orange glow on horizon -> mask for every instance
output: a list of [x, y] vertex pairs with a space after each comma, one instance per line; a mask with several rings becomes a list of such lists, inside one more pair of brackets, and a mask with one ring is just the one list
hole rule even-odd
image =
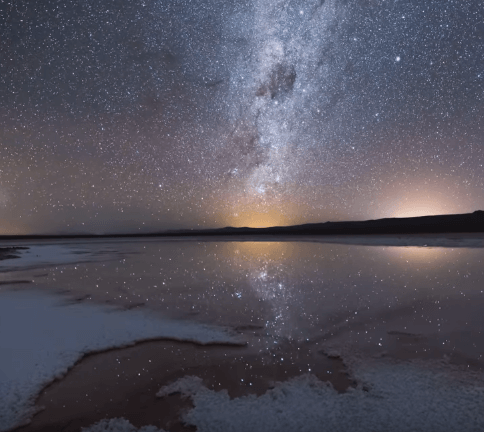
[[229, 226], [240, 227], [261, 228], [275, 226], [281, 226], [290, 224], [290, 222], [286, 216], [281, 213], [278, 209], [266, 209], [268, 210], [252, 211], [237, 211], [233, 213], [226, 219]]

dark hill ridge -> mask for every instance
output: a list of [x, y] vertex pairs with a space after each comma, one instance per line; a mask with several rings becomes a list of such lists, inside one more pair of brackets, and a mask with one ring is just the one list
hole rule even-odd
[[344, 235], [409, 234], [444, 233], [484, 233], [484, 211], [479, 210], [468, 214], [458, 214], [404, 218], [391, 218], [363, 221], [314, 223], [300, 225], [263, 228], [252, 228], [244, 227], [240, 228], [228, 227], [217, 229], [167, 231], [155, 233], [133, 234], [106, 234], [102, 235], [88, 234], [38, 235], [0, 236], [0, 240], [21, 239], [37, 239], [92, 238], [117, 237], [121, 238], [138, 237], [175, 237], [198, 236], [227, 236], [256, 235], [279, 235], [286, 236], [315, 235], [319, 236], [330, 235]]
[[361, 235], [384, 234], [413, 234], [436, 233], [461, 233], [484, 232], [484, 211], [479, 210], [469, 214], [459, 214], [402, 218], [390, 218], [364, 221], [336, 222], [315, 223], [291, 226], [281, 226], [265, 228], [253, 228], [243, 227], [239, 228], [229, 227], [219, 229], [179, 231], [176, 235], [252, 235], [256, 234], [285, 235]]

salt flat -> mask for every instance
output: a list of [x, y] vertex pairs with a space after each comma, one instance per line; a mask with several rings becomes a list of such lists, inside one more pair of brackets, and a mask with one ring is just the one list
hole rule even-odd
[[[363, 430], [458, 430], [454, 417], [469, 430], [482, 430], [482, 418], [478, 407], [483, 405], [484, 335], [482, 308], [484, 303], [481, 235], [432, 235], [428, 236], [303, 238], [296, 242], [244, 238], [236, 242], [225, 239], [168, 239], [52, 242], [18, 243], [31, 249], [18, 251], [19, 258], [2, 261], [0, 296], [0, 423], [4, 431], [32, 418], [32, 423], [17, 432], [39, 432], [55, 430], [136, 431], [152, 424], [152, 430], [184, 430], [194, 425], [200, 430], [253, 430], [261, 425], [268, 430], [314, 429], [323, 424], [329, 430], [348, 430], [351, 421]], [[152, 343], [132, 345], [148, 339], [157, 340]], [[235, 349], [243, 341], [248, 345]]]

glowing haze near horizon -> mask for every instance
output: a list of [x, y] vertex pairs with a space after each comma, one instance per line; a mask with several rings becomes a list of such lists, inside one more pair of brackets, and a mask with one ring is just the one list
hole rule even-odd
[[253, 0], [245, 1], [77, 0], [31, 2], [0, 0], [0, 233], [133, 232], [188, 227], [263, 226], [311, 222], [469, 212], [484, 208], [484, 11], [480, 1], [364, 0]]

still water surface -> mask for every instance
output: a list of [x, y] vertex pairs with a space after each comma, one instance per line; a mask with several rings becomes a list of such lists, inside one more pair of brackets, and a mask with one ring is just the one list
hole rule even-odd
[[[149, 239], [37, 242], [26, 268], [19, 268], [21, 260], [2, 261], [0, 281], [32, 279], [30, 286], [63, 294], [64, 301], [93, 302], [117, 305], [121, 308], [149, 308], [167, 316], [227, 326], [254, 333], [269, 344], [285, 341], [349, 344], [363, 351], [383, 353], [397, 349], [394, 335], [415, 337], [410, 351], [432, 351], [437, 357], [446, 353], [458, 353], [464, 360], [478, 365], [483, 361], [484, 345], [484, 248], [412, 247], [333, 244], [318, 242], [303, 242], [217, 241]], [[4, 290], [14, 286], [0, 286]]]

